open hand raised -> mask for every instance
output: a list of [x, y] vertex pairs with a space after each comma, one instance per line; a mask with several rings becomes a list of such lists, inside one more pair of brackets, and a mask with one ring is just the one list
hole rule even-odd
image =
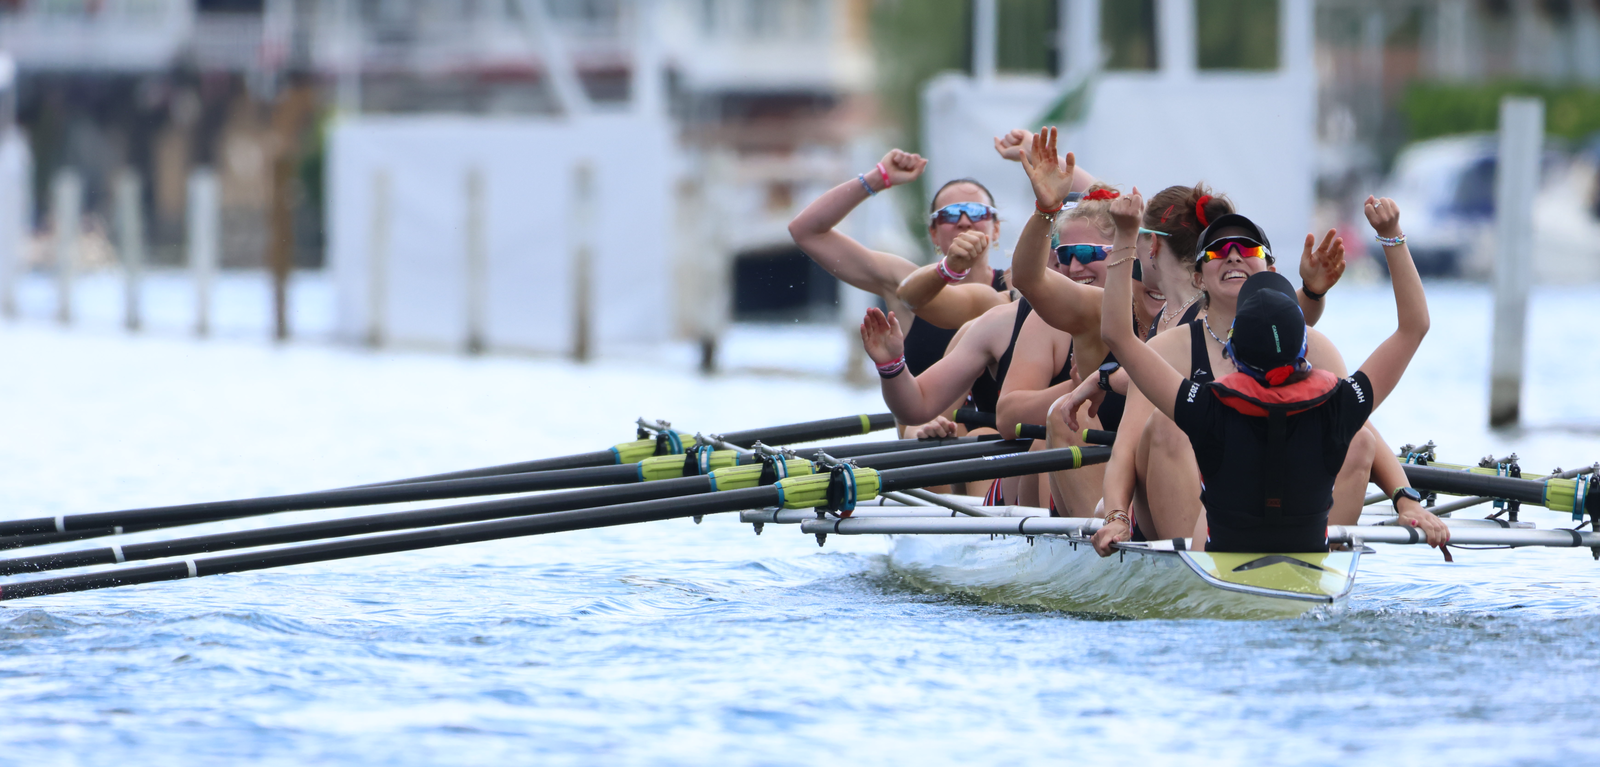
[[881, 164], [888, 173], [891, 185], [897, 186], [915, 181], [922, 173], [926, 166], [928, 161], [919, 155], [898, 149], [892, 149], [883, 157]]
[[1030, 150], [1020, 153], [1020, 158], [1035, 193], [1038, 206], [1047, 209], [1058, 207], [1071, 191], [1076, 167], [1074, 155], [1070, 152], [1063, 158], [1057, 155], [1057, 128], [1046, 127], [1033, 136]]
[[863, 345], [868, 356], [878, 365], [886, 364], [902, 356], [904, 351], [904, 338], [900, 325], [893, 312], [886, 314], [875, 306], [868, 309], [860, 328]]
[[1379, 236], [1392, 238], [1400, 236], [1401, 232], [1399, 221], [1400, 212], [1394, 200], [1387, 198], [1377, 198], [1369, 195], [1364, 205], [1364, 212], [1369, 222]]
[[1018, 128], [1012, 130], [1001, 136], [993, 138], [996, 152], [1003, 158], [1011, 161], [1020, 162], [1023, 154], [1027, 153], [1033, 142], [1034, 134], [1024, 129]]
[[1341, 237], [1337, 237], [1335, 229], [1329, 229], [1319, 244], [1315, 243], [1315, 238], [1313, 234], [1308, 233], [1305, 239], [1304, 248], [1300, 261], [1299, 271], [1305, 290], [1319, 294], [1325, 294], [1339, 281], [1346, 268], [1344, 243]]

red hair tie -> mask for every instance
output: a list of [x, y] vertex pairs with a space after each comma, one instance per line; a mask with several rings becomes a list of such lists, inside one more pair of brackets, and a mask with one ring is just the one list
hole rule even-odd
[[1204, 205], [1213, 199], [1210, 194], [1200, 196], [1196, 203], [1195, 208], [1197, 218], [1202, 228], [1210, 226], [1204, 210]]
[[1083, 201], [1099, 201], [1112, 200], [1117, 198], [1121, 195], [1115, 190], [1103, 188], [1092, 191], [1082, 198]]
[[1286, 365], [1266, 371], [1264, 376], [1270, 386], [1277, 386], [1281, 385], [1295, 372], [1296, 368], [1294, 365]]

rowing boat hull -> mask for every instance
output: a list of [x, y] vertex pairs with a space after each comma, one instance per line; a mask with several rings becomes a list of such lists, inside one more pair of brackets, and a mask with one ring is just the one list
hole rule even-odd
[[915, 588], [941, 593], [961, 594], [986, 601], [1130, 618], [1274, 619], [1298, 617], [1313, 611], [1338, 609], [1348, 596], [1359, 561], [1360, 551], [1302, 555], [1208, 554], [1132, 544], [1108, 558], [1099, 557], [1085, 541], [1053, 536], [892, 535], [889, 566]]

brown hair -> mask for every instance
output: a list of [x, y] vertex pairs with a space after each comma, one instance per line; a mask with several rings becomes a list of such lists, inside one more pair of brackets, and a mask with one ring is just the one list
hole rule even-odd
[[[1064, 211], [1058, 219], [1056, 226], [1057, 233], [1067, 222], [1082, 220], [1092, 225], [1105, 237], [1109, 239], [1115, 237], [1116, 225], [1110, 214], [1112, 199], [1094, 200], [1082, 199], [1073, 207]], [[1115, 189], [1107, 183], [1098, 182], [1084, 191], [1082, 197], [1086, 198], [1097, 191], [1105, 190], [1115, 193]]]
[[1199, 237], [1209, 223], [1226, 214], [1235, 212], [1234, 206], [1225, 195], [1215, 194], [1202, 182], [1191, 187], [1172, 186], [1162, 190], [1150, 199], [1144, 217], [1144, 228], [1167, 233], [1167, 237], [1161, 238], [1174, 255], [1193, 264]]
[[969, 184], [977, 187], [988, 197], [989, 205], [995, 207], [995, 199], [992, 193], [983, 184], [976, 180], [971, 178], [959, 178], [947, 182], [940, 187], [931, 198], [930, 203], [929, 214], [933, 213], [938, 210], [937, 201], [942, 192], [952, 186], [960, 184]]

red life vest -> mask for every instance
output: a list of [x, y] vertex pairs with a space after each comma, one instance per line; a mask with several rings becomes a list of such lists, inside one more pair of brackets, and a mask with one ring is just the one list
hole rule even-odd
[[1258, 417], [1267, 417], [1272, 410], [1290, 416], [1304, 412], [1327, 402], [1338, 389], [1340, 379], [1327, 370], [1313, 369], [1308, 376], [1299, 381], [1281, 386], [1269, 387], [1243, 372], [1232, 373], [1212, 383], [1213, 391], [1221, 403], [1244, 415]]

